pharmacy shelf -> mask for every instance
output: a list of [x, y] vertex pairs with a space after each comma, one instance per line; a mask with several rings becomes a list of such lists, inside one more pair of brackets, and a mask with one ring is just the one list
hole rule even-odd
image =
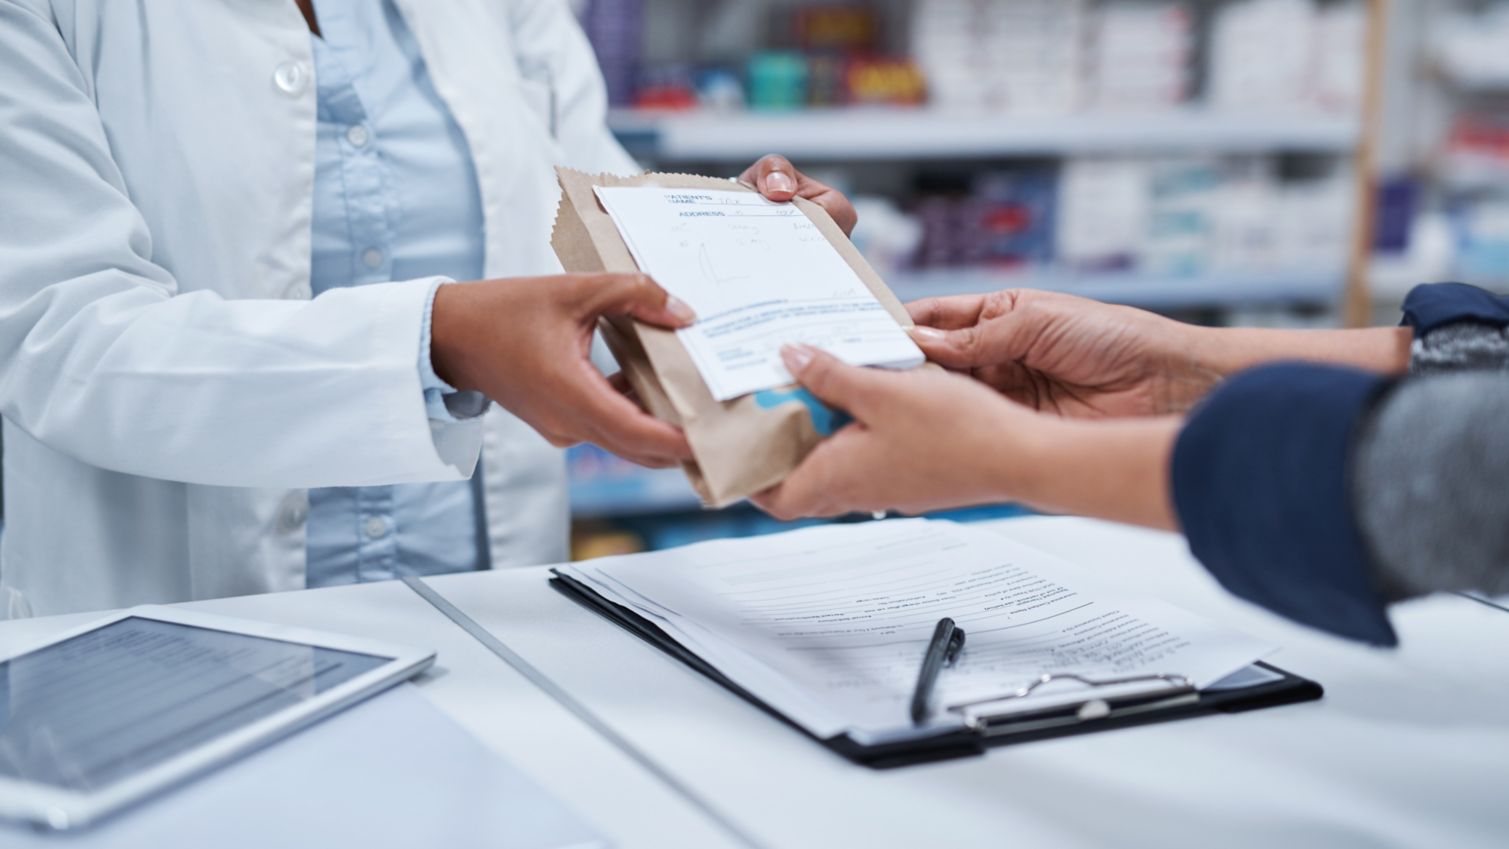
[[1354, 119], [1329, 115], [1266, 113], [1260, 110], [1228, 111], [1194, 108], [1160, 112], [1086, 113], [1051, 116], [980, 114], [932, 108], [850, 108], [761, 113], [615, 111], [608, 123], [632, 152], [661, 160], [744, 162], [773, 151], [804, 161], [1019, 157], [1101, 153], [1348, 153], [1356, 146], [1360, 127]]
[[1009, 288], [1027, 288], [1063, 292], [1102, 301], [1158, 310], [1166, 310], [1302, 304], [1336, 306], [1343, 296], [1345, 276], [1342, 269], [1283, 272], [1226, 272], [1187, 276], [1171, 276], [1122, 272], [1095, 273], [1048, 270], [1027, 271], [980, 269], [942, 268], [925, 270], [891, 272], [885, 276], [892, 290], [903, 302], [937, 295], [986, 293]]
[[573, 519], [596, 519], [697, 511], [702, 505], [680, 469], [636, 469], [629, 473], [608, 479], [598, 478], [585, 481], [573, 481], [569, 497]]

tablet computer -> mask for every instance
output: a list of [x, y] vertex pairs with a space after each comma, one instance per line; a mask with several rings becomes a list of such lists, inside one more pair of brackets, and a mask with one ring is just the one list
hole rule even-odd
[[51, 638], [45, 645], [0, 660], [0, 816], [59, 830], [75, 828], [228, 761], [417, 674], [435, 660], [434, 652], [300, 629], [162, 607], [136, 607]]

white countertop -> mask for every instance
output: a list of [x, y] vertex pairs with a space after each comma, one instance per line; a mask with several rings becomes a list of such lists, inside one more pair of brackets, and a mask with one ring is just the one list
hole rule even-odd
[[[853, 765], [548, 587], [544, 568], [448, 576], [427, 582], [637, 750], [632, 757], [575, 716], [402, 584], [378, 584], [194, 603], [196, 609], [435, 647], [440, 660], [418, 683], [419, 691], [488, 746], [567, 801], [621, 847], [816, 846], [1076, 846], [1139, 845], [1307, 846], [1370, 845], [1502, 846], [1509, 831], [1509, 613], [1459, 597], [1439, 596], [1398, 606], [1392, 615], [1403, 644], [1395, 651], [1368, 649], [1295, 626], [1225, 595], [1188, 556], [1180, 538], [1076, 519], [1018, 519], [997, 523], [997, 530], [1085, 565], [1105, 567], [1133, 585], [1285, 647], [1268, 660], [1324, 684], [1328, 695], [1319, 702], [996, 748], [983, 757], [883, 772]], [[0, 652], [57, 633], [94, 614], [0, 623]], [[690, 800], [635, 759], [645, 758], [700, 798]]]

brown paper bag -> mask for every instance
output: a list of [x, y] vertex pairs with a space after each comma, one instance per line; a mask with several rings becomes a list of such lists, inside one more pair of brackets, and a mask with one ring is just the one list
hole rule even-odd
[[[683, 428], [696, 460], [683, 465], [690, 481], [706, 506], [720, 508], [779, 483], [823, 437], [813, 419], [828, 420], [831, 415], [797, 387], [757, 393], [722, 402], [715, 400], [685, 348], [673, 332], [619, 317], [602, 321], [602, 334], [629, 382], [652, 415]], [[558, 167], [562, 195], [551, 243], [566, 272], [635, 272], [639, 270], [615, 224], [596, 197], [593, 186], [646, 186], [733, 191], [755, 191], [730, 180], [685, 174], [649, 173], [631, 177], [592, 175]], [[901, 326], [912, 327], [907, 312], [823, 208], [800, 197], [795, 201]]]

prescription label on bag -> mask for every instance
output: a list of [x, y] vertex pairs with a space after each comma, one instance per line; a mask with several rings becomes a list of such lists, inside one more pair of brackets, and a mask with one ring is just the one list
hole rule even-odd
[[793, 204], [772, 202], [753, 192], [654, 187], [598, 187], [594, 189], [641, 270], [698, 313], [697, 323], [677, 333], [715, 399], [724, 401], [793, 382], [778, 353], [784, 344], [803, 343], [820, 348], [851, 364], [906, 369], [920, 365], [925, 357], [851, 267], [806, 215]]

